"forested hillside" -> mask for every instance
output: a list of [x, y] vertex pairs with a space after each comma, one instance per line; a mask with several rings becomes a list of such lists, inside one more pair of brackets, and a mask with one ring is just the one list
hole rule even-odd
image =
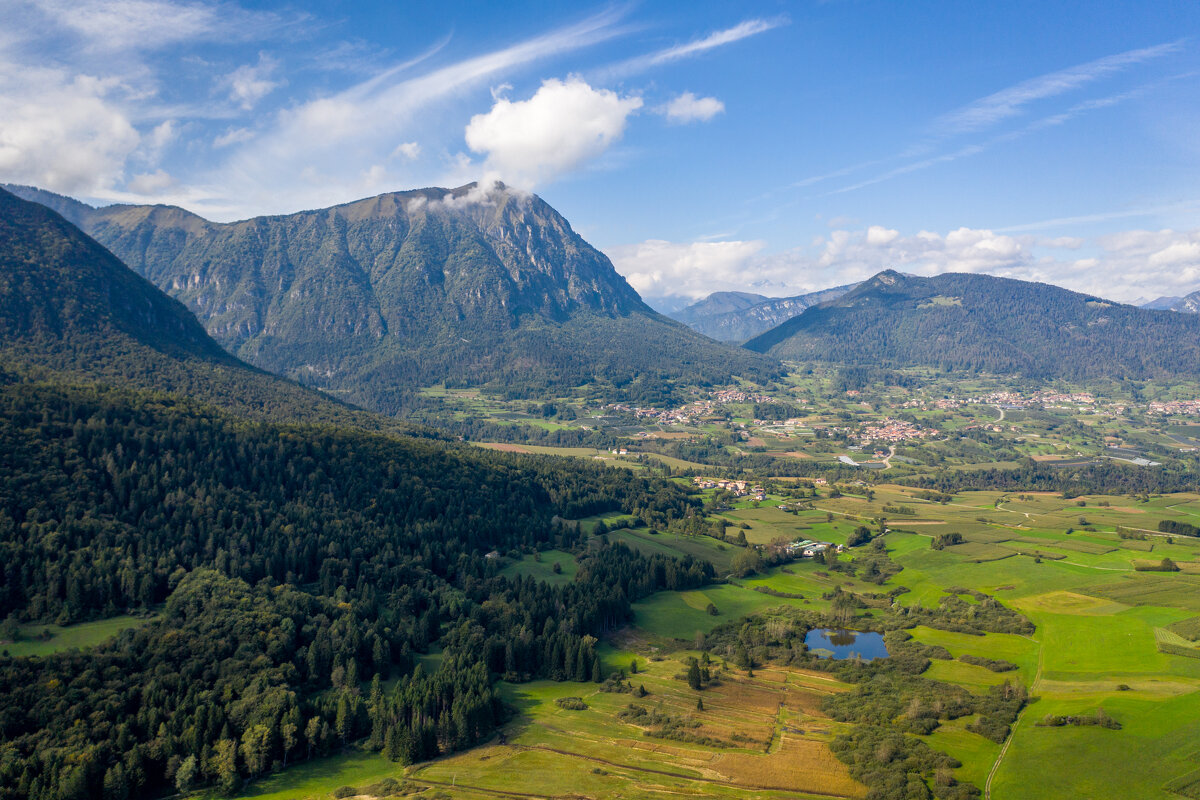
[[[226, 793], [263, 772], [357, 742], [403, 763], [469, 746], [490, 735], [505, 713], [492, 687], [497, 677], [602, 680], [595, 637], [630, 618], [631, 603], [661, 589], [698, 587], [715, 577], [711, 564], [640, 555], [584, 536], [571, 518], [621, 510], [662, 528], [695, 505], [677, 485], [593, 464], [505, 454], [393, 434], [398, 428], [238, 362], [213, 342], [189, 313], [51, 210], [0, 192], [0, 606], [6, 635], [26, 624], [69, 624], [133, 613], [158, 618], [92, 650], [13, 658], [0, 647], [0, 799], [127, 800], [211, 785]], [[514, 555], [553, 545], [579, 551], [577, 580], [560, 586], [502, 577], [492, 552]], [[442, 648], [441, 666], [426, 672], [415, 658], [437, 641]]]
[[260, 418], [331, 422], [397, 430], [405, 427], [357, 411], [296, 384], [248, 366], [225, 352], [206, 332], [187, 309], [121, 263], [115, 256], [54, 211], [0, 190], [0, 367], [45, 380], [97, 382], [157, 390], [191, 397], [241, 414]]
[[1200, 375], [1200, 316], [1147, 310], [1065, 290], [1055, 286], [975, 274], [950, 273], [924, 279], [886, 270], [838, 299], [818, 305], [747, 343], [745, 347], [786, 359], [897, 367], [917, 365], [1044, 378], [1091, 379], [1100, 377], [1138, 379]]
[[774, 360], [713, 342], [647, 307], [605, 256], [582, 239], [562, 216], [538, 197], [498, 187], [485, 193], [473, 185], [453, 190], [429, 189], [387, 194], [328, 209], [222, 224], [212, 223], [182, 209], [162, 206], [90, 206], [23, 186], [10, 189], [57, 208], [164, 291], [185, 303], [223, 347], [256, 366], [327, 390], [368, 408], [395, 414], [416, 387], [444, 381], [454, 385], [489, 385], [516, 397], [593, 382], [608, 386], [614, 396], [637, 397], [642, 387], [657, 391], [671, 382], [728, 382], [735, 374], [761, 378], [773, 372]]
[[[456, 453], [439, 444], [343, 430], [240, 422], [193, 405], [126, 393], [13, 382], [0, 395], [0, 559], [4, 567], [0, 611], [24, 621], [70, 622], [167, 604], [162, 620], [89, 653], [0, 661], [0, 798], [147, 796], [180, 785], [219, 783], [227, 788], [280, 762], [322, 752], [371, 733], [377, 749], [392, 740], [396, 757], [421, 758], [476, 742], [500, 720], [492, 677], [595, 677], [597, 666], [591, 638], [629, 619], [630, 602], [659, 589], [695, 587], [713, 579], [712, 565], [639, 557], [619, 546], [592, 548], [575, 583], [558, 587], [500, 578], [486, 552], [580, 544], [578, 527], [558, 519], [620, 509], [659, 525], [683, 515], [691, 502], [678, 487], [599, 466], [482, 452]], [[440, 638], [449, 654], [435, 675], [413, 672], [413, 655]], [[371, 697], [359, 687], [374, 674], [409, 676], [389, 698]]]

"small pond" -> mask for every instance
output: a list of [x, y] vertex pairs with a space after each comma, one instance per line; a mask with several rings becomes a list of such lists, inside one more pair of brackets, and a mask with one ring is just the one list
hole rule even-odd
[[882, 635], [878, 633], [836, 629], [815, 629], [809, 631], [804, 639], [809, 651], [816, 655], [842, 660], [857, 657], [867, 660], [873, 660], [877, 658], [886, 658], [889, 654], [884, 643]]

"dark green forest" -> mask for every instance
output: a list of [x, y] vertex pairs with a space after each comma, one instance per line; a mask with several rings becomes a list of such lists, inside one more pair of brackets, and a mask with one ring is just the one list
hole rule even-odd
[[[715, 578], [711, 564], [643, 556], [584, 537], [568, 519], [609, 510], [626, 511], [661, 527], [685, 515], [692, 502], [679, 487], [617, 470], [547, 458], [525, 458], [329, 427], [289, 426], [231, 418], [192, 403], [119, 391], [10, 382], [0, 392], [0, 552], [4, 573], [0, 612], [24, 621], [71, 622], [165, 605], [161, 619], [90, 652], [0, 661], [0, 798], [144, 797], [182, 785], [218, 784], [228, 790], [275, 765], [325, 752], [362, 738], [398, 760], [424, 758], [472, 744], [491, 732], [504, 714], [490, 688], [496, 678], [602, 679], [593, 638], [630, 618], [630, 603], [655, 591], [699, 586]], [[548, 546], [582, 548], [578, 580], [562, 587], [499, 577], [488, 551], [523, 552]], [[436, 674], [423, 674], [413, 658], [438, 640], [447, 654]], [[383, 697], [364, 685], [375, 675], [402, 679]]]
[[1099, 378], [1136, 379], [1194, 376], [1200, 371], [1200, 316], [1142, 309], [1044, 284], [976, 274], [949, 273], [926, 278], [886, 271], [859, 285], [844, 296], [809, 309], [745, 344], [747, 348], [784, 359], [889, 368], [915, 366], [1050, 379], [1086, 380]]

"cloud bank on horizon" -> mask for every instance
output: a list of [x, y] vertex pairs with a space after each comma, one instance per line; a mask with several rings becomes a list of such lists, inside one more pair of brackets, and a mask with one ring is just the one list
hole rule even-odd
[[[677, 302], [729, 288], [781, 296], [857, 280], [888, 267], [925, 274], [956, 269], [1042, 280], [1123, 300], [1200, 289], [1200, 236], [1194, 223], [1200, 172], [1200, 55], [1195, 44], [1200, 8], [1173, 0], [1171, 16], [1100, 8], [1085, 21], [1065, 7], [1019, 1], [999, 10], [993, 23], [1025, 32], [1000, 42], [984, 35], [976, 15], [956, 4], [904, 5], [869, 1], [872, 14], [823, 3], [780, 17], [768, 1], [732, 9], [681, 4], [600, 7], [589, 13], [516, 5], [482, 11], [474, 4], [421, 11], [369, 0], [333, 17], [293, 6], [194, 0], [0, 0], [0, 181], [31, 184], [96, 202], [167, 202], [221, 220], [325, 206], [384, 191], [494, 179], [542, 193], [609, 255], [642, 294]], [[1019, 24], [1037, 13], [1037, 30]]]
[[670, 310], [694, 302], [716, 291], [750, 291], [769, 296], [790, 296], [863, 280], [886, 269], [927, 276], [950, 272], [978, 273], [1055, 284], [1078, 291], [1128, 302], [1148, 301], [1146, 277], [1153, 276], [1155, 296], [1188, 294], [1200, 286], [1200, 231], [1131, 230], [1090, 239], [1003, 234], [989, 230], [961, 228], [942, 234], [926, 231], [906, 236], [895, 230], [873, 225], [864, 230], [834, 230], [805, 247], [768, 254], [763, 241], [719, 241], [680, 243], [657, 240], [609, 248], [608, 255], [630, 284], [652, 303]]

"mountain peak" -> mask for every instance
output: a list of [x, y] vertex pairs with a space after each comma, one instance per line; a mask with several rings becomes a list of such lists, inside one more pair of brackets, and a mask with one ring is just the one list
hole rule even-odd
[[972, 273], [947, 273], [932, 277], [905, 276], [890, 270], [877, 275], [837, 301], [818, 305], [747, 343], [745, 347], [782, 358], [893, 366], [926, 366], [1046, 378], [1139, 378], [1196, 375], [1200, 361], [1200, 316], [1156, 313], [1046, 284]]
[[715, 343], [654, 312], [615, 270], [607, 257], [582, 239], [562, 216], [539, 197], [501, 185], [469, 184], [451, 189], [435, 187], [383, 194], [329, 208], [227, 223], [210, 222], [187, 211], [165, 206], [108, 206], [81, 215], [84, 228], [136, 270], [189, 307], [224, 348], [259, 367], [327, 390], [377, 410], [396, 411], [399, 398], [434, 383], [576, 386], [597, 381], [626, 385], [642, 374], [660, 381], [681, 375], [712, 382], [728, 382], [734, 375], [765, 376], [774, 369], [772, 360]]

